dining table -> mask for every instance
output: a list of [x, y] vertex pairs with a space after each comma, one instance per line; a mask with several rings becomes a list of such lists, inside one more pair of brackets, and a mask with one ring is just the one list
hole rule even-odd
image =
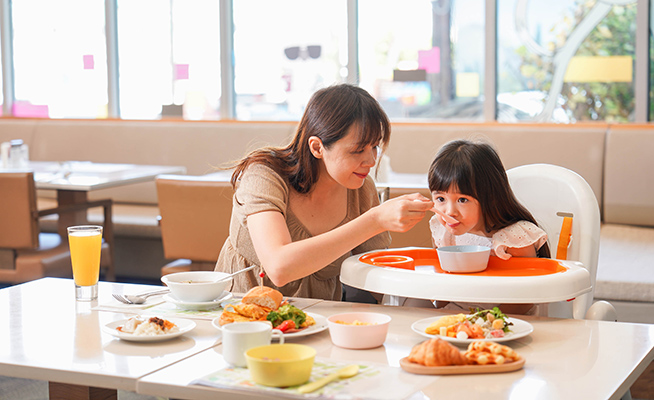
[[[38, 190], [55, 190], [58, 207], [80, 205], [88, 203], [89, 192], [97, 190], [117, 187], [137, 183], [152, 181], [160, 174], [184, 174], [187, 170], [182, 166], [145, 165], [121, 163], [101, 163], [86, 161], [29, 161], [26, 168], [34, 172], [35, 185]], [[58, 226], [58, 231], [62, 237], [66, 237], [66, 227], [74, 225], [80, 225], [86, 223], [86, 211], [60, 215]]]
[[[213, 399], [314, 398], [318, 396], [339, 398], [412, 399], [576, 399], [581, 397], [596, 399], [620, 399], [654, 358], [654, 325], [532, 316], [509, 316], [516, 324], [515, 338], [502, 342], [516, 351], [526, 361], [520, 369], [499, 373], [436, 375], [421, 375], [408, 372], [401, 367], [401, 360], [408, 356], [414, 346], [428, 339], [423, 330], [425, 324], [446, 315], [447, 311], [430, 308], [402, 307], [300, 298], [290, 298], [291, 303], [315, 318], [317, 325], [299, 335], [285, 335], [285, 342], [305, 344], [314, 348], [317, 353], [312, 373], [331, 371], [347, 364], [359, 364], [360, 372], [356, 377], [327, 385], [322, 392], [300, 395], [295, 388], [269, 388], [253, 384], [246, 368], [232, 368], [223, 360], [221, 331], [214, 322], [227, 304], [239, 301], [240, 293], [229, 293], [218, 308], [211, 310], [184, 310], [162, 297], [149, 297], [144, 305], [125, 305], [114, 300], [112, 294], [134, 294], [162, 287], [100, 281], [98, 300], [90, 302], [75, 301], [73, 280], [60, 278], [44, 278], [0, 290], [0, 319], [4, 322], [0, 334], [0, 376], [48, 380], [50, 399], [115, 398], [117, 390], [126, 390], [145, 395], [184, 399]], [[391, 316], [388, 333], [382, 346], [363, 350], [346, 349], [333, 345], [325, 321], [329, 316], [345, 312], [377, 312]], [[112, 328], [135, 315], [158, 317], [194, 325], [189, 332], [162, 341], [134, 342], [117, 337]], [[468, 344], [453, 343], [462, 351]]]

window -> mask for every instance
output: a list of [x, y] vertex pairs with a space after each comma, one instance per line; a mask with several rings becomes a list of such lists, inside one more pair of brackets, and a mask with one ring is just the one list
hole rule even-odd
[[484, 55], [484, 18], [485, 12], [483, 0], [448, 0], [444, 1], [412, 0], [403, 2], [400, 8], [395, 0], [359, 0], [359, 44], [360, 86], [369, 91], [383, 106], [390, 117], [396, 119], [408, 118], [419, 119], [454, 119], [475, 120], [482, 119]]
[[299, 120], [310, 97], [317, 89], [345, 81], [347, 74], [347, 16], [345, 0], [288, 0], [280, 1], [258, 0], [238, 0], [233, 3], [234, 29], [235, 86], [236, 98], [236, 118], [243, 120]]
[[505, 122], [525, 120], [567, 122], [598, 120], [613, 122], [633, 121], [634, 101], [634, 91], [633, 70], [635, 51], [636, 2], [624, 5], [612, 5], [608, 2], [586, 2], [571, 0], [559, 0], [544, 2], [521, 0], [499, 0], [498, 5], [498, 120]]
[[13, 116], [24, 117], [75, 118], [104, 118], [107, 113], [107, 77], [104, 22], [104, 0], [62, 0], [58, 1], [22, 0], [12, 2], [13, 47], [14, 57], [15, 99], [13, 105]]
[[219, 0], [173, 0], [165, 2], [158, 0], [118, 0], [118, 35], [120, 113], [122, 118], [133, 119], [183, 118], [190, 120], [218, 119], [220, 100], [220, 45], [219, 22]]

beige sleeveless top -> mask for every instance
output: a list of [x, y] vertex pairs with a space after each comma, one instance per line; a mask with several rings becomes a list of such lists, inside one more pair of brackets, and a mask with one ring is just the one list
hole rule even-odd
[[[304, 239], [312, 236], [303, 225], [288, 208], [289, 195], [291, 189], [286, 180], [270, 168], [261, 164], [253, 164], [246, 169], [239, 182], [233, 200], [233, 206], [230, 224], [230, 234], [221, 250], [215, 270], [232, 273], [252, 265], [261, 265], [252, 244], [247, 224], [247, 216], [264, 211], [278, 211], [284, 216], [293, 242]], [[385, 232], [366, 241], [347, 253], [341, 255], [334, 261], [320, 270], [306, 277], [289, 283], [281, 287], [277, 287], [265, 276], [264, 285], [277, 289], [285, 296], [341, 300], [342, 292], [339, 276], [342, 262], [349, 256], [371, 250], [387, 248], [391, 241], [389, 232]], [[380, 203], [374, 182], [369, 176], [360, 189], [348, 190], [347, 215], [337, 226], [340, 226], [354, 219]], [[256, 268], [235, 277], [231, 292], [245, 292], [260, 283], [259, 274], [263, 268]]]

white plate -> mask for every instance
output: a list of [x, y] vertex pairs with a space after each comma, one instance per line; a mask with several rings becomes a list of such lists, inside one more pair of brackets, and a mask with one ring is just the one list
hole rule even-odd
[[214, 309], [220, 307], [222, 302], [232, 298], [233, 294], [231, 292], [223, 291], [219, 297], [211, 301], [205, 302], [190, 302], [179, 300], [175, 296], [171, 294], [167, 294], [162, 297], [167, 302], [171, 303], [182, 309], [189, 310], [207, 310]]
[[[284, 333], [284, 338], [287, 339], [305, 336], [310, 335], [324, 331], [328, 328], [327, 320], [324, 316], [317, 314], [306, 312], [307, 315], [313, 317], [316, 323], [300, 331], [291, 333]], [[223, 329], [219, 323], [220, 315], [212, 321], [212, 325], [221, 331]]]
[[419, 320], [413, 323], [411, 327], [413, 331], [423, 336], [430, 338], [437, 337], [453, 343], [466, 344], [476, 341], [482, 340], [496, 342], [503, 342], [518, 339], [526, 336], [533, 332], [533, 326], [527, 322], [519, 319], [507, 317], [507, 321], [514, 324], [510, 326], [511, 332], [507, 333], [504, 337], [498, 338], [472, 339], [460, 339], [438, 335], [432, 335], [425, 332], [426, 328], [432, 323], [441, 318], [440, 316], [438, 317], [432, 317]]
[[194, 321], [186, 319], [175, 319], [169, 318], [168, 320], [176, 325], [180, 329], [176, 332], [161, 335], [145, 336], [137, 336], [130, 333], [125, 333], [117, 330], [116, 328], [125, 324], [128, 320], [126, 319], [112, 322], [103, 326], [102, 330], [106, 333], [118, 338], [129, 341], [151, 342], [167, 340], [180, 336], [190, 331], [195, 328], [196, 324]]

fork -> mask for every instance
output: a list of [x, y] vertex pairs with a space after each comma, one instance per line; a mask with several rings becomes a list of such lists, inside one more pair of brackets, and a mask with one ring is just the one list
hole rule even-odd
[[[113, 297], [118, 301], [125, 304], [142, 304], [146, 298], [151, 296], [163, 294], [168, 292], [170, 290], [167, 288], [151, 292], [147, 292], [142, 294], [136, 295], [130, 295], [112, 294]], [[133, 300], [129, 298], [138, 298], [144, 300], [138, 302]]]

